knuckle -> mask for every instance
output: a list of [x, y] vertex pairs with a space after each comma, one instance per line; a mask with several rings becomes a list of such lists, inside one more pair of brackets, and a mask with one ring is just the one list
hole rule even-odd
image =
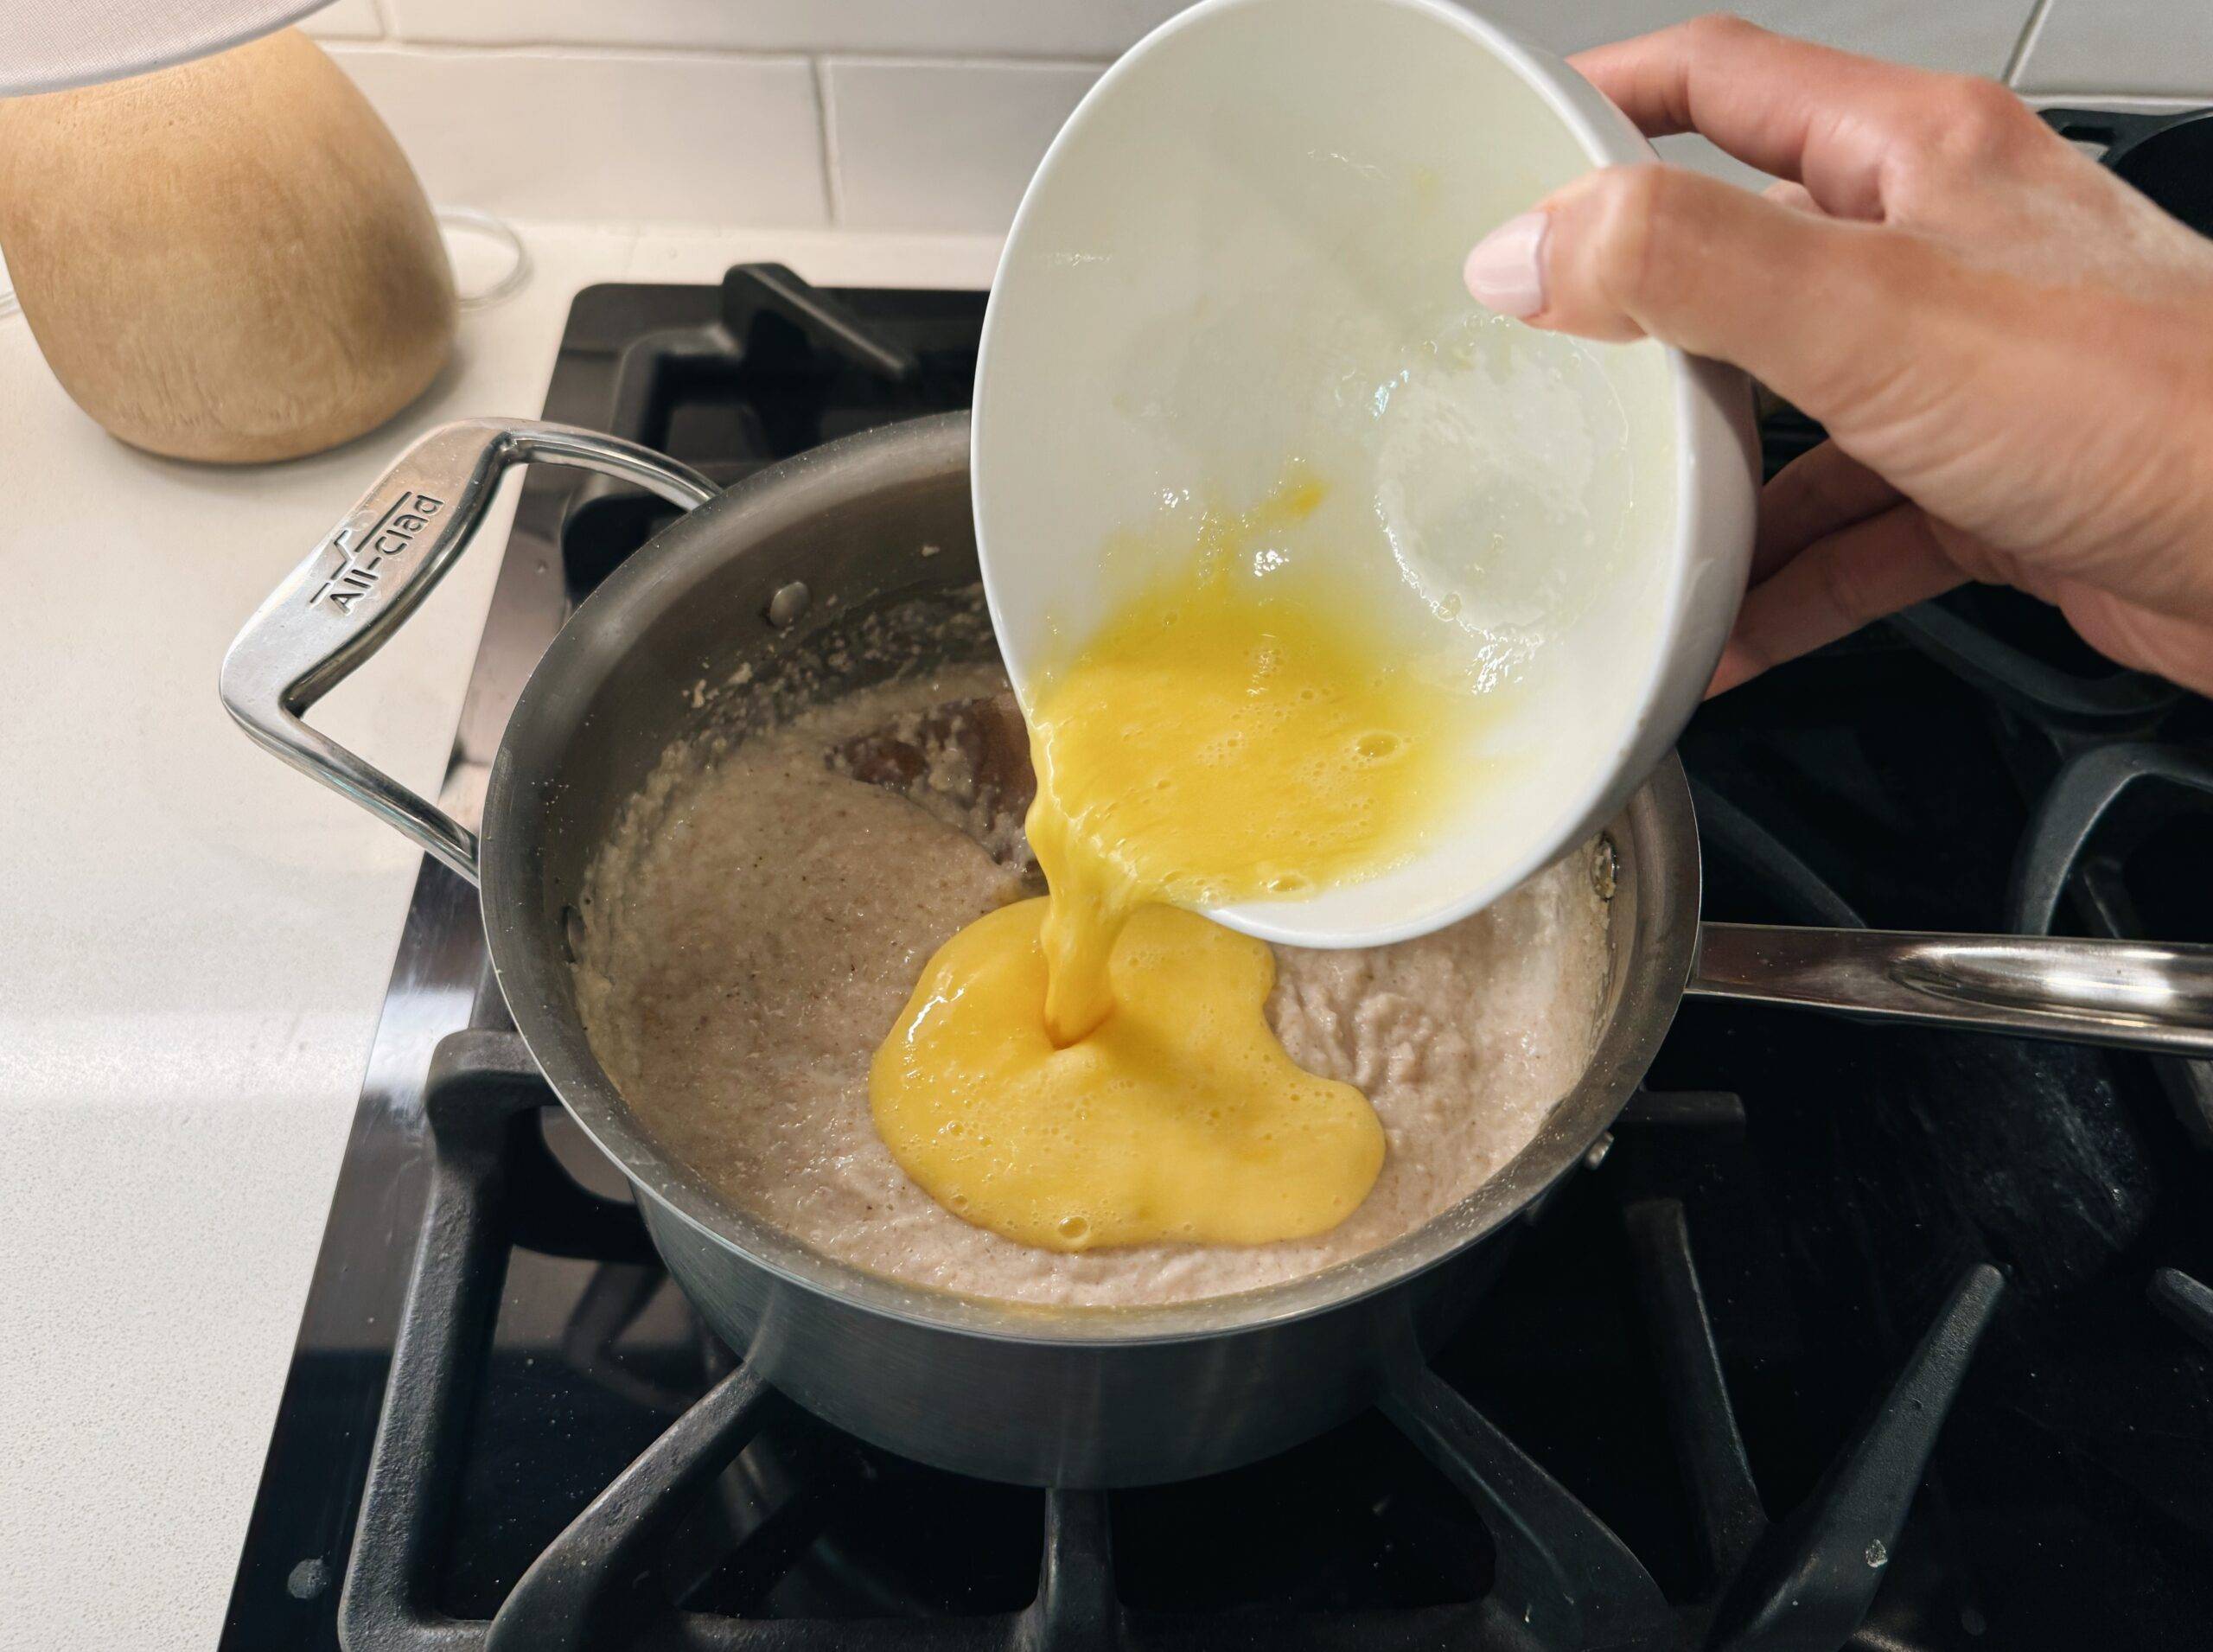
[[1701, 45], [1737, 41], [1764, 32], [1756, 25], [1732, 13], [1717, 10], [1705, 13], [1690, 19], [1683, 26], [1685, 35], [1693, 43]]
[[2013, 91], [1991, 79], [1970, 76], [1956, 83], [1952, 99], [1956, 125], [1980, 144], [2010, 144], [2037, 126], [2025, 105]]
[[1604, 186], [1597, 276], [1603, 296], [1617, 308], [1633, 312], [1651, 297], [1666, 276], [1665, 243], [1680, 185], [1665, 167], [1649, 164], [1617, 169], [1608, 174]]
[[2017, 94], [1996, 81], [1979, 77], [1963, 76], [1952, 79], [1932, 105], [1929, 148], [1933, 159], [1950, 171], [1977, 169], [2012, 158], [2044, 132], [2041, 124]]

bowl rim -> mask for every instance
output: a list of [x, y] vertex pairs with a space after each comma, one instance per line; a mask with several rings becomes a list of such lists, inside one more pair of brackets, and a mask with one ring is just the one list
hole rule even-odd
[[[1631, 790], [1624, 773], [1648, 740], [1655, 714], [1678, 673], [1700, 564], [1692, 552], [1714, 529], [1704, 467], [1691, 433], [1701, 425], [1701, 404], [1719, 401], [1712, 364], [1658, 341], [1646, 341], [1663, 354], [1668, 382], [1674, 501], [1658, 623], [1631, 710], [1616, 733], [1614, 749], [1527, 845], [1497, 874], [1418, 917], [1358, 929], [1308, 928], [1285, 917], [1303, 909], [1301, 902], [1251, 903], [1203, 909], [1207, 915], [1233, 929], [1273, 943], [1329, 950], [1392, 944], [1450, 926], [1492, 903], [1548, 864], [1580, 837], [1597, 828]], [[1112, 64], [1079, 101], [1047, 148], [1015, 213], [994, 272], [979, 348], [971, 426], [970, 489], [985, 596], [995, 634], [1007, 635], [991, 573], [985, 500], [989, 467], [985, 450], [996, 340], [1004, 294], [1040, 195], [1075, 134], [1141, 63], [1177, 35], [1229, 15], [1282, 3], [1284, 0], [1200, 0], [1151, 30]], [[1658, 162], [1656, 151], [1628, 119], [1566, 62], [1526, 42], [1505, 27], [1447, 0], [1335, 0], [1339, 6], [1360, 4], [1425, 16], [1483, 47], [1534, 91], [1595, 167]], [[1702, 661], [1701, 690], [1719, 661], [1718, 640], [1712, 658]], [[1010, 660], [1007, 671], [1020, 697], [1024, 676]]]

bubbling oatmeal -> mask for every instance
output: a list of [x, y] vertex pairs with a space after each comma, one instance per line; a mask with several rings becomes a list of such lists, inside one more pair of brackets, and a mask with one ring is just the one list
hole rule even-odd
[[1289, 1280], [1362, 1255], [1424, 1224], [1474, 1190], [1517, 1153], [1583, 1070], [1592, 1046], [1608, 969], [1605, 913], [1581, 854], [1570, 855], [1484, 911], [1441, 932], [1384, 948], [1323, 952], [1279, 947], [1266, 1018], [1298, 1067], [1361, 1090], [1382, 1123], [1387, 1151], [1371, 1190], [1342, 1222], [1312, 1237], [1254, 1245], [1142, 1244], [1067, 1252], [1027, 1247], [960, 1219], [908, 1177], [879, 1138], [871, 1117], [870, 1062], [934, 951], [966, 923], [1037, 889], [1017, 830], [1027, 768], [1005, 758], [1006, 682], [993, 666], [916, 670], [727, 736], [680, 742], [666, 755], [590, 869], [575, 980], [594, 1051], [641, 1122], [666, 1148], [735, 1202], [828, 1256], [912, 1284], [1042, 1304], [1110, 1306], [1186, 1301]]

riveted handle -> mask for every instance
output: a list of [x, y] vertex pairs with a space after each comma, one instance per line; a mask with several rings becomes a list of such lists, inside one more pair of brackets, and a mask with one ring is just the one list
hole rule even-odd
[[446, 813], [304, 723], [304, 712], [378, 650], [429, 593], [469, 542], [505, 471], [513, 465], [544, 461], [596, 471], [633, 482], [687, 510], [715, 496], [717, 489], [699, 473], [640, 445], [596, 432], [536, 421], [475, 419], [443, 425], [416, 441], [247, 621], [225, 656], [219, 685], [226, 709], [252, 738], [290, 764], [388, 821], [472, 883], [477, 881], [477, 839]]
[[2213, 1057], [2213, 946], [2101, 939], [1970, 935], [1706, 923], [1688, 991], [1692, 995], [1814, 1008], [1851, 1016], [2121, 1047], [2198, 1058]]

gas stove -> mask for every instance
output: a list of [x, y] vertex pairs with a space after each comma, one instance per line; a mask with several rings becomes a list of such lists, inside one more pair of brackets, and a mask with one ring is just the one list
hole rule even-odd
[[[1277, 1459], [1190, 1483], [1109, 1494], [996, 1486], [902, 1461], [829, 1429], [762, 1385], [705, 1331], [661, 1269], [623, 1189], [537, 1078], [490, 981], [474, 891], [427, 861], [416, 890], [229, 1608], [226, 1649], [947, 1648], [2178, 1648], [2202, 1644], [2213, 1614], [2213, 1069], [2180, 1062], [1693, 1002], [1609, 1139], [1496, 1250], [1496, 1275], [1463, 1332], [1367, 1416]], [[1974, 590], [1904, 616], [1708, 705], [1682, 741], [1706, 844], [1709, 916], [1830, 924], [2213, 937], [2213, 706], [2091, 657], [2034, 603]], [[544, 413], [660, 447], [723, 482], [852, 430], [966, 404], [983, 305], [978, 293], [815, 290], [779, 267], [743, 266], [717, 287], [603, 285], [576, 298]], [[663, 523], [666, 507], [603, 481], [542, 469], [525, 481], [441, 801], [468, 818], [514, 695], [569, 609]], [[1770, 467], [1818, 435], [1786, 411], [1766, 427]]]

